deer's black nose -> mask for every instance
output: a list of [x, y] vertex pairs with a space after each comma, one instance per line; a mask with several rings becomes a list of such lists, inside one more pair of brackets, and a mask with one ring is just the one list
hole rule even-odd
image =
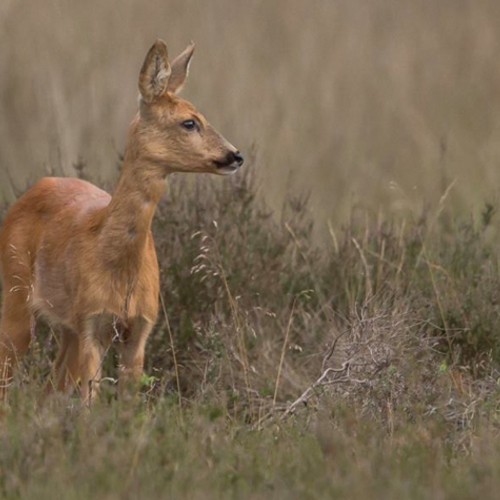
[[234, 159], [238, 164], [240, 166], [244, 163], [244, 159], [240, 152], [238, 151], [237, 151], [233, 153]]

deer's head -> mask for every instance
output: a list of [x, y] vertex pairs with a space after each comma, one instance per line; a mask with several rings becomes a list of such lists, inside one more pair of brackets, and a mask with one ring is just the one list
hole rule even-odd
[[172, 172], [204, 172], [220, 174], [229, 174], [234, 172], [243, 164], [243, 158], [239, 151], [212, 127], [204, 116], [197, 110], [193, 104], [178, 95], [187, 77], [190, 63], [194, 52], [194, 43], [190, 44], [181, 54], [170, 63], [166, 44], [161, 40], [157, 40], [147, 54], [139, 76], [140, 109], [136, 124], [135, 140], [139, 142], [141, 155], [165, 174]]

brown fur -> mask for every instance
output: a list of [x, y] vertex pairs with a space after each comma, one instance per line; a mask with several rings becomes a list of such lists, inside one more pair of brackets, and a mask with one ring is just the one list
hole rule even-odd
[[[0, 261], [3, 279], [3, 303], [0, 324], [0, 380], [2, 393], [10, 381], [15, 364], [28, 348], [37, 315], [41, 315], [61, 331], [59, 353], [54, 366], [53, 386], [60, 391], [70, 391], [80, 380], [82, 400], [88, 401], [99, 380], [103, 356], [112, 340], [116, 339], [119, 352], [121, 380], [137, 378], [142, 372], [145, 343], [158, 314], [159, 272], [153, 239], [150, 228], [157, 204], [163, 192], [165, 176], [171, 172], [197, 172], [228, 173], [241, 164], [241, 159], [235, 164], [238, 152], [214, 130], [192, 104], [174, 95], [183, 85], [194, 48], [192, 43], [170, 66], [165, 43], [158, 40], [147, 55], [139, 77], [139, 87], [142, 97], [139, 112], [131, 123], [122, 172], [112, 196], [93, 185], [82, 180], [65, 178], [43, 178], [24, 194], [9, 210], [0, 234]], [[186, 120], [196, 120], [197, 131], [187, 131], [182, 124]], [[175, 79], [169, 83], [170, 72]]]

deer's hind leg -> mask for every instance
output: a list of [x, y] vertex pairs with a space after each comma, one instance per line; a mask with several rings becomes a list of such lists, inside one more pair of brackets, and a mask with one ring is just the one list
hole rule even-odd
[[79, 341], [77, 335], [73, 332], [67, 329], [62, 329], [60, 337], [60, 342], [59, 351], [54, 366], [54, 370], [53, 377], [49, 384], [49, 391], [55, 390], [66, 393], [70, 393], [76, 386], [80, 377], [79, 362], [80, 364], [79, 353]]
[[12, 380], [14, 369], [25, 354], [29, 347], [33, 328], [34, 330], [35, 320], [27, 300], [22, 294], [17, 294], [6, 288], [3, 295], [3, 301], [2, 312], [0, 322], [0, 399], [4, 398], [8, 387]]

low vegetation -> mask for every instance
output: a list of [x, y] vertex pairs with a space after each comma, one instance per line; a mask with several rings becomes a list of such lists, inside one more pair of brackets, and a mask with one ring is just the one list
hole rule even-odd
[[256, 196], [259, 187], [248, 173], [228, 180], [173, 178], [156, 218], [154, 230], [162, 273], [162, 315], [148, 345], [146, 374], [139, 397], [121, 400], [116, 397], [116, 362], [111, 351], [107, 356], [102, 395], [89, 411], [81, 408], [77, 397], [42, 396], [57, 342], [56, 334], [41, 326], [10, 392], [0, 430], [0, 498], [13, 498], [300, 498], [494, 498], [499, 485], [498, 386], [500, 360], [498, 258], [488, 242], [488, 230], [495, 220], [493, 207], [487, 206], [480, 221], [455, 221], [444, 215], [443, 205], [419, 220], [384, 221], [353, 212], [350, 224], [336, 232], [332, 227], [326, 243], [316, 238], [305, 199], [290, 197], [278, 218]]

